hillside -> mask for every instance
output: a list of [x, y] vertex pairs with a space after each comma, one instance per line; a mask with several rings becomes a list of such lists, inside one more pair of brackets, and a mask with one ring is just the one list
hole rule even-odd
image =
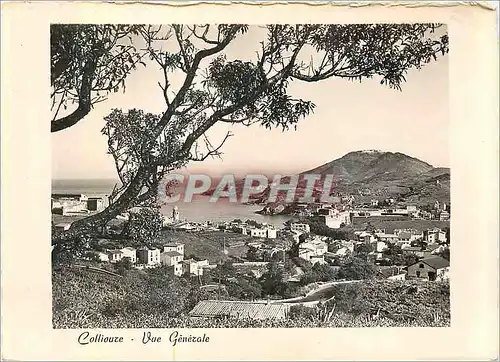
[[[327, 175], [333, 175], [334, 184], [331, 191], [343, 194], [354, 194], [375, 197], [396, 197], [402, 195], [413, 203], [422, 204], [437, 201], [449, 203], [450, 197], [450, 172], [448, 168], [435, 167], [418, 159], [399, 152], [386, 152], [375, 150], [367, 150], [350, 152], [342, 157], [312, 169], [299, 173], [299, 181], [296, 195], [301, 196], [306, 185], [304, 176], [308, 174], [321, 174], [321, 180], [316, 183], [315, 189], [319, 191], [313, 194], [319, 196], [321, 192], [324, 179]], [[269, 187], [259, 195], [253, 195], [255, 201], [265, 202], [269, 193]], [[243, 184], [242, 179], [236, 182], [237, 195], [241, 195]], [[282, 178], [283, 183], [289, 182], [290, 176]]]
[[[122, 278], [67, 266], [52, 269], [52, 291], [53, 295], [52, 314], [53, 327], [57, 329], [80, 328], [196, 328], [211, 327], [234, 328], [257, 327], [307, 327], [446, 327], [450, 324], [449, 284], [408, 281], [367, 281], [354, 285], [343, 285], [336, 291], [333, 303], [336, 307], [335, 312], [330, 320], [323, 320], [320, 310], [315, 310], [313, 317], [310, 312], [308, 318], [290, 316], [286, 319], [275, 321], [259, 321], [244, 319], [191, 319], [186, 315], [200, 300], [217, 299], [218, 295], [214, 292], [201, 291], [195, 283], [190, 283], [187, 279], [169, 276], [163, 268], [151, 269], [146, 272], [131, 270]], [[372, 314], [379, 314], [379, 318], [373, 319]]]

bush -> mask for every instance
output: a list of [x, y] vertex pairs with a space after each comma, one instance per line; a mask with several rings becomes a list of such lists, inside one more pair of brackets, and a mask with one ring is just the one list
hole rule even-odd
[[376, 267], [372, 264], [360, 258], [354, 257], [341, 266], [340, 267], [337, 273], [337, 277], [340, 279], [352, 280], [356, 280], [371, 279], [375, 277], [377, 271]]
[[315, 317], [317, 316], [317, 312], [315, 308], [306, 307], [301, 305], [291, 306], [289, 313], [289, 318], [293, 320], [309, 319], [311, 320]]

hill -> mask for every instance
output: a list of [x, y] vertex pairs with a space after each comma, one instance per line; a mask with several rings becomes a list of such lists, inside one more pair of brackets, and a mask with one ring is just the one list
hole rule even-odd
[[[436, 201], [449, 203], [450, 197], [450, 172], [449, 168], [435, 167], [418, 159], [399, 152], [385, 152], [376, 150], [353, 151], [338, 159], [298, 174], [299, 178], [296, 195], [298, 197], [302, 196], [307, 183], [304, 176], [312, 174], [320, 175], [321, 179], [316, 183], [314, 195], [320, 197], [326, 176], [333, 176], [333, 186], [331, 191], [341, 194], [352, 194], [373, 197], [395, 197], [402, 196], [410, 202], [422, 205]], [[269, 187], [258, 195], [253, 195], [254, 200], [260, 202], [266, 202], [270, 189]], [[243, 180], [237, 180], [236, 185], [237, 196], [241, 195], [243, 188]], [[287, 184], [290, 180], [290, 175], [282, 178], [281, 182]], [[278, 203], [282, 202], [284, 194], [278, 196]], [[212, 194], [212, 190], [205, 194]]]
[[[323, 178], [328, 175], [333, 175], [334, 184], [332, 191], [342, 194], [355, 194], [373, 197], [395, 197], [402, 196], [412, 203], [425, 204], [437, 200], [449, 203], [450, 195], [450, 170], [446, 168], [436, 168], [425, 162], [399, 152], [384, 152], [376, 150], [350, 152], [342, 157], [310, 170], [300, 173], [301, 178], [308, 174], [319, 174]], [[299, 188], [306, 184], [299, 182]], [[322, 186], [321, 180], [317, 185]]]

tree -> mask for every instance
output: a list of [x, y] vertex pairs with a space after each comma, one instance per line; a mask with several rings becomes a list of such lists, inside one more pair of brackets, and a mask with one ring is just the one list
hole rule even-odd
[[404, 260], [405, 266], [408, 266], [414, 264], [420, 260], [420, 258], [413, 254], [409, 254], [404, 256]]
[[401, 247], [395, 244], [388, 243], [387, 245], [387, 249], [383, 250], [383, 254], [387, 259], [387, 265], [404, 265], [405, 261]]
[[[199, 25], [141, 26], [138, 30], [150, 60], [158, 66], [163, 77], [160, 87], [165, 101], [165, 111], [161, 114], [152, 114], [133, 109], [125, 112], [115, 109], [106, 117], [103, 132], [108, 138], [108, 149], [114, 160], [122, 185], [113, 193], [109, 207], [99, 213], [73, 223], [70, 229], [53, 237], [52, 243], [69, 242], [83, 233], [91, 233], [125, 210], [138, 205], [157, 202], [158, 189], [163, 176], [193, 161], [202, 161], [210, 157], [220, 157], [220, 150], [224, 143], [232, 134], [228, 132], [217, 146], [207, 138], [207, 131], [220, 122], [248, 126], [257, 123], [269, 129], [274, 128], [288, 130], [313, 111], [315, 106], [311, 101], [292, 97], [287, 90], [291, 81], [317, 82], [333, 77], [362, 81], [368, 78], [378, 77], [381, 84], [400, 90], [408, 69], [419, 69], [438, 55], [448, 53], [448, 36], [435, 36], [434, 31], [438, 26], [433, 24], [271, 25], [266, 26], [257, 59], [250, 61], [228, 60], [223, 53], [230, 44], [247, 33], [248, 25], [215, 25]], [[184, 74], [182, 84], [175, 90], [171, 79], [174, 74]], [[175, 50], [165, 51], [160, 48], [166, 42], [177, 45]]]
[[283, 271], [277, 262], [269, 262], [267, 270], [261, 277], [261, 282], [263, 293], [267, 295], [278, 295], [282, 292], [284, 287], [283, 276]]
[[356, 255], [360, 258], [366, 259], [369, 253], [373, 251], [373, 247], [369, 244], [363, 243], [364, 244], [359, 244], [355, 246], [355, 251]]
[[132, 268], [132, 264], [130, 259], [128, 257], [124, 257], [126, 258], [123, 258], [114, 264], [114, 267], [117, 272], [121, 275], [125, 275], [126, 271], [131, 269]]
[[249, 261], [257, 261], [261, 260], [258, 250], [258, 249], [252, 246], [249, 246], [246, 256], [246, 259]]
[[450, 261], [450, 249], [448, 248], [444, 248], [443, 250], [438, 253], [438, 255], [447, 260]]
[[446, 237], [446, 243], [449, 244], [450, 244], [450, 227], [445, 227], [444, 229]]
[[226, 280], [232, 278], [236, 276], [236, 269], [230, 261], [226, 261], [222, 264], [218, 265], [217, 266], [214, 273], [214, 277], [221, 278], [222, 280]]
[[371, 279], [375, 277], [376, 271], [376, 267], [372, 264], [362, 259], [355, 257], [346, 263], [342, 265], [338, 271], [337, 275], [339, 279], [356, 280]]
[[[50, 29], [51, 59], [51, 81], [52, 91], [51, 96], [53, 117], [51, 121], [51, 132], [58, 132], [74, 125], [85, 117], [91, 110], [94, 104], [104, 101], [110, 92], [116, 92], [121, 88], [125, 88], [125, 79], [141, 60], [145, 54], [140, 54], [132, 43], [132, 35], [137, 35], [141, 25], [108, 25], [72, 24], [53, 24]], [[63, 117], [60, 113], [67, 113]]]
[[128, 237], [139, 243], [143, 244], [152, 242], [154, 238], [158, 235], [163, 225], [163, 217], [160, 211], [155, 208], [148, 208], [144, 207], [142, 208], [134, 209], [129, 212], [129, 219], [122, 232], [122, 236]]
[[243, 277], [238, 277], [236, 281], [228, 283], [226, 287], [229, 296], [233, 297], [239, 300], [253, 300], [261, 298], [262, 291], [262, 287], [254, 277], [246, 276], [241, 276]]
[[300, 276], [300, 284], [305, 285], [316, 282], [326, 282], [335, 279], [335, 273], [332, 268], [331, 269], [329, 265], [317, 263], [312, 266], [312, 268]]

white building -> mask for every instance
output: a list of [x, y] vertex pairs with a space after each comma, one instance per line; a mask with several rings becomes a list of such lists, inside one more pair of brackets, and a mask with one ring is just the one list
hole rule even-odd
[[175, 222], [180, 220], [180, 213], [177, 206], [174, 206], [172, 212], [172, 220]]
[[180, 253], [177, 251], [164, 251], [164, 252], [160, 254], [160, 256], [161, 264], [167, 266], [173, 266], [183, 261], [184, 257], [184, 254]]
[[115, 263], [121, 260], [123, 255], [122, 251], [117, 249], [113, 250], [108, 250], [108, 258], [109, 262], [114, 263]]
[[423, 240], [427, 243], [442, 243], [447, 241], [446, 234], [446, 232], [438, 228], [433, 228], [435, 229], [429, 229], [424, 231], [423, 234]]
[[182, 260], [182, 270], [183, 274], [188, 274], [192, 275], [199, 276], [203, 275], [203, 267], [207, 265], [201, 264], [197, 261], [193, 259]]
[[315, 255], [311, 256], [309, 261], [314, 265], [314, 264], [319, 263], [321, 265], [326, 264], [326, 262], [323, 255], [319, 256], [320, 255]]
[[344, 225], [349, 225], [350, 223], [350, 213], [349, 211], [345, 211], [339, 212], [338, 210], [332, 209], [331, 208], [331, 212], [327, 215], [322, 215], [320, 216], [325, 225], [333, 229], [338, 229], [342, 227]]
[[121, 249], [122, 254], [122, 258], [124, 258], [126, 257], [130, 259], [131, 263], [136, 263], [137, 258], [136, 255], [136, 249], [131, 247], [126, 247]]
[[273, 239], [277, 238], [277, 229], [276, 229], [272, 227], [267, 227], [267, 238]]
[[101, 262], [109, 262], [109, 258], [108, 254], [101, 252], [100, 252], [96, 253], [96, 254], [98, 258]]
[[181, 254], [184, 254], [184, 244], [176, 242], [172, 242], [174, 243], [169, 243], [164, 245], [164, 249], [163, 250], [164, 252], [175, 251]]
[[250, 234], [253, 237], [258, 237], [265, 238], [267, 235], [267, 230], [265, 229], [255, 228], [251, 228], [250, 230], [249, 228]]
[[375, 233], [376, 238], [381, 241], [391, 243], [396, 243], [398, 240], [398, 235], [394, 234], [380, 233]]
[[144, 248], [142, 249], [138, 249], [137, 252], [137, 259], [138, 263], [153, 266], [158, 265], [161, 263], [160, 254], [160, 250], [156, 248]]
[[295, 231], [303, 233], [309, 233], [310, 231], [310, 227], [308, 224], [302, 223], [291, 223], [290, 228], [293, 231]]

